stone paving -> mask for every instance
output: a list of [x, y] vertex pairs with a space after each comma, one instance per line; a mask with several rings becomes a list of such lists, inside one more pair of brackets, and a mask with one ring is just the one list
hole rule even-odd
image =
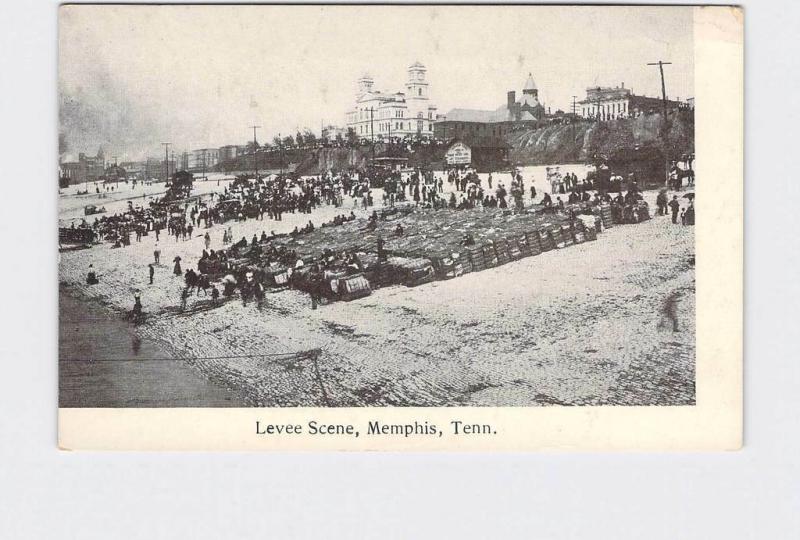
[[[189, 313], [179, 313], [177, 307], [183, 280], [172, 275], [170, 262], [176, 254], [183, 258], [183, 268], [193, 267], [203, 246], [201, 235], [185, 243], [162, 237], [162, 263], [153, 286], [146, 285], [147, 264], [152, 259], [153, 237], [126, 248], [112, 249], [106, 245], [61, 254], [60, 284], [80, 297], [96, 299], [119, 311], [131, 308], [133, 287], [141, 288], [144, 308], [152, 316], [137, 330], [145, 336], [164, 342], [184, 361], [209, 379], [243, 393], [252, 406], [467, 406], [600, 405], [686, 405], [694, 403], [695, 337], [694, 308], [694, 228], [672, 225], [665, 216], [637, 225], [616, 226], [600, 234], [597, 240], [523, 259], [495, 268], [413, 288], [388, 287], [356, 302], [327, 304], [312, 312], [308, 295], [292, 290], [268, 294], [263, 310], [235, 299], [213, 309], [204, 309], [207, 299], [192, 297]], [[282, 223], [252, 220], [234, 226], [235, 239], [275, 228], [277, 233], [308, 222], [308, 214], [288, 215]], [[339, 209], [328, 207], [315, 211], [312, 220], [318, 224], [351, 207]], [[101, 275], [100, 284], [89, 288], [83, 282], [90, 261]], [[674, 332], [665, 307], [668, 298], [673, 298], [680, 331]], [[212, 229], [213, 248], [220, 247], [221, 226]]]

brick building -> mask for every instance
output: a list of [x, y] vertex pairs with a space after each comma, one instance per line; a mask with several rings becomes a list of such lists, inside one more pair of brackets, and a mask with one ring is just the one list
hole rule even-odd
[[536, 126], [538, 122], [546, 116], [545, 107], [539, 102], [538, 93], [538, 88], [530, 72], [518, 101], [514, 90], [508, 91], [506, 98], [506, 103], [495, 110], [482, 110], [457, 108], [440, 117], [434, 125], [434, 137], [447, 140], [458, 138], [469, 139], [481, 139], [502, 137], [512, 130]]
[[[619, 87], [591, 87], [586, 89], [586, 98], [577, 103], [579, 115], [585, 118], [607, 120], [632, 117], [651, 112], [660, 112], [663, 107], [662, 99], [636, 95], [622, 83]], [[667, 106], [669, 110], [687, 107], [686, 103], [674, 100], [667, 100]]]

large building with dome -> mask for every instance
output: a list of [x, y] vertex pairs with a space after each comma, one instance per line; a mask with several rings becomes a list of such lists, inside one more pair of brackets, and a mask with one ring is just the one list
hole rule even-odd
[[347, 129], [353, 129], [358, 139], [381, 139], [410, 136], [433, 137], [433, 125], [437, 115], [437, 106], [431, 102], [429, 84], [426, 79], [426, 68], [421, 62], [415, 62], [408, 67], [405, 91], [391, 93], [374, 90], [374, 79], [367, 73], [358, 80], [358, 86], [354, 108], [347, 112], [346, 117]]

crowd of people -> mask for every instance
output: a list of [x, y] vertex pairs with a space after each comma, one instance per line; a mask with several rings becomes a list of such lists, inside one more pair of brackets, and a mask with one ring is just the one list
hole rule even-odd
[[[300, 273], [313, 283], [327, 269], [338, 267], [362, 268], [356, 255], [350, 252], [336, 253], [326, 249], [318, 260], [304, 261], [296, 252], [273, 240], [280, 237], [310, 234], [317, 229], [311, 220], [286, 234], [265, 233], [235, 241], [230, 225], [224, 229], [222, 236], [223, 249], [211, 249], [210, 227], [232, 220], [245, 221], [249, 219], [281, 221], [284, 214], [310, 214], [320, 206], [346, 207], [346, 197], [352, 198], [353, 207], [369, 208], [372, 204], [373, 178], [369, 173], [352, 171], [302, 177], [295, 174], [272, 175], [259, 178], [240, 177], [216, 195], [166, 202], [155, 200], [145, 207], [128, 203], [127, 211], [94, 219], [92, 226], [83, 219], [80, 227], [90, 228], [119, 248], [142, 240], [143, 235], [156, 234], [154, 262], [147, 265], [151, 284], [154, 278], [154, 268], [160, 265], [160, 234], [165, 233], [177, 242], [190, 240], [198, 230], [204, 230], [205, 246], [195, 268], [182, 269], [179, 255], [173, 259], [173, 273], [184, 280], [180, 303], [184, 310], [191, 294], [210, 296], [215, 304], [221, 296], [229, 297], [239, 290], [245, 303], [254, 297], [262, 305], [264, 285], [286, 285], [293, 272], [309, 265]], [[435, 209], [446, 208], [462, 210], [475, 208], [525, 210], [527, 197], [536, 211], [566, 211], [566, 206], [587, 203], [591, 205], [610, 204], [616, 222], [638, 222], [642, 196], [634, 182], [623, 196], [620, 181], [617, 195], [595, 190], [590, 177], [579, 179], [575, 173], [561, 174], [557, 168], [547, 168], [551, 193], [539, 193], [531, 180], [528, 187], [520, 171], [494, 172], [483, 178], [472, 168], [463, 167], [436, 174], [432, 170], [392, 171], [382, 178], [385, 209], [392, 209], [395, 202], [413, 201], [414, 206]], [[675, 196], [670, 202], [662, 192], [657, 198], [658, 216], [672, 212], [672, 223], [695, 224], [693, 200], [679, 215], [680, 205]], [[335, 227], [356, 220], [355, 210], [339, 214], [319, 227]], [[377, 228], [378, 216], [374, 211], [366, 223], [367, 230]], [[98, 283], [98, 277], [92, 268], [86, 281], [91, 284]], [[394, 235], [402, 236], [405, 232], [398, 226]], [[312, 293], [312, 302], [315, 307], [320, 299]], [[222, 284], [222, 293], [216, 288], [215, 281]], [[275, 276], [286, 273], [282, 282]], [[446, 193], [445, 180], [451, 187]]]

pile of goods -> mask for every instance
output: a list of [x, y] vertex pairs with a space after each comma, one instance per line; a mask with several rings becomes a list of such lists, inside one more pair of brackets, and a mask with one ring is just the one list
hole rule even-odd
[[86, 227], [59, 227], [59, 245], [65, 245], [88, 246], [95, 242], [96, 238], [95, 232], [91, 229]]
[[[332, 299], [350, 299], [367, 295], [375, 288], [400, 284], [414, 286], [436, 280], [450, 279], [549, 251], [596, 240], [599, 232], [616, 223], [626, 221], [635, 223], [650, 218], [647, 204], [641, 200], [638, 204], [619, 207], [615, 204], [592, 205], [588, 203], [571, 204], [559, 212], [544, 212], [540, 207], [523, 212], [507, 210], [436, 210], [408, 207], [391, 209], [377, 219], [351, 221], [335, 227], [320, 227], [307, 234], [273, 236], [268, 241], [268, 248], [273, 254], [272, 259], [260, 255], [261, 245], [247, 256], [231, 260], [235, 267], [255, 269], [266, 287], [290, 286], [311, 292], [315, 290]], [[320, 275], [312, 275], [312, 265], [324, 260]], [[278, 262], [273, 259], [276, 251], [290, 256]]]

